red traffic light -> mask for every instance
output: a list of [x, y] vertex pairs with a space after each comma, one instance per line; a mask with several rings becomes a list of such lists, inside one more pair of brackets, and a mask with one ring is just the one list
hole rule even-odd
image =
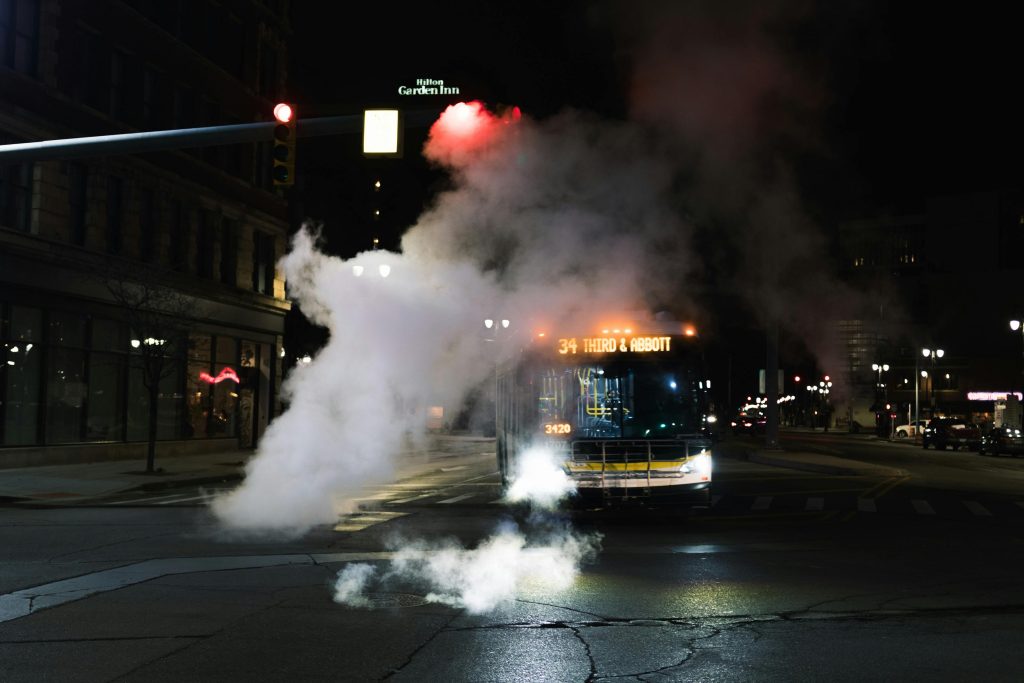
[[292, 107], [286, 103], [278, 103], [274, 108], [273, 113], [276, 120], [282, 123], [288, 123], [292, 120], [294, 113]]

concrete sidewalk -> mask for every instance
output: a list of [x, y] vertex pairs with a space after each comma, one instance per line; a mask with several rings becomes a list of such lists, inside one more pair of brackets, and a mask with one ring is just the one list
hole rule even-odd
[[[242, 480], [245, 466], [255, 451], [230, 451], [186, 456], [166, 456], [157, 459], [155, 473], [146, 473], [144, 460], [115, 460], [87, 463], [4, 469], [0, 470], [0, 502], [75, 503], [128, 491], [153, 491], [189, 485], [212, 485]], [[452, 465], [462, 458], [494, 450], [494, 439], [466, 436], [440, 436], [431, 438], [424, 448], [405, 450], [397, 461], [396, 478], [403, 478], [441, 464]]]

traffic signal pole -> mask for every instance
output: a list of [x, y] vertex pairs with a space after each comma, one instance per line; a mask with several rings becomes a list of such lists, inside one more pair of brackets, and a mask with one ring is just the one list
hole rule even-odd
[[[272, 142], [276, 121], [254, 123], [142, 132], [30, 142], [0, 145], [0, 164], [15, 163], [27, 161], [44, 161], [129, 154], [254, 142]], [[348, 115], [297, 120], [296, 137], [312, 137], [362, 132], [363, 115]], [[413, 120], [406, 119], [407, 124], [424, 125], [437, 118], [437, 111], [414, 112]]]

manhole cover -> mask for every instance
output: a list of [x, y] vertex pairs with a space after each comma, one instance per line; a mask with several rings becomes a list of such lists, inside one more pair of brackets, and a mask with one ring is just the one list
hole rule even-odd
[[427, 604], [427, 600], [422, 596], [412, 594], [398, 593], [370, 593], [365, 596], [369, 603], [369, 607], [373, 609], [396, 608], [413, 607]]

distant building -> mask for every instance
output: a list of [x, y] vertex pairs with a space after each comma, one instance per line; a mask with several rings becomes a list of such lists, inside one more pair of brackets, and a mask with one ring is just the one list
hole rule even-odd
[[[159, 454], [254, 446], [276, 409], [281, 372], [284, 320], [290, 305], [274, 262], [285, 250], [288, 231], [285, 199], [271, 186], [269, 142], [148, 154], [0, 166], [0, 466], [140, 455], [146, 449], [148, 397], [131, 357], [142, 343], [127, 311], [102, 283], [112, 273], [128, 273], [138, 285], [168, 284], [182, 310], [176, 327], [187, 330], [187, 350], [160, 384], [158, 418]], [[0, 28], [0, 139], [2, 143], [269, 120], [273, 103], [281, 94], [289, 29], [285, 0], [148, 0], [13, 0], [1, 4]]]
[[[967, 395], [1023, 390], [1022, 357], [1024, 338], [1009, 329], [1009, 320], [1024, 318], [1021, 295], [1024, 264], [1024, 191], [996, 191], [929, 198], [919, 213], [848, 222], [839, 227], [840, 270], [845, 279], [866, 295], [862, 319], [840, 322], [840, 334], [847, 348], [848, 364], [842, 371], [850, 386], [853, 403], [846, 407], [848, 413], [864, 412], [870, 402], [881, 410], [887, 403], [903, 422], [917, 406], [922, 418], [931, 416], [933, 399], [937, 413], [992, 420], [992, 401], [971, 401]], [[943, 358], [924, 358], [922, 348], [943, 349]], [[891, 369], [880, 376], [870, 366], [888, 364]]]

